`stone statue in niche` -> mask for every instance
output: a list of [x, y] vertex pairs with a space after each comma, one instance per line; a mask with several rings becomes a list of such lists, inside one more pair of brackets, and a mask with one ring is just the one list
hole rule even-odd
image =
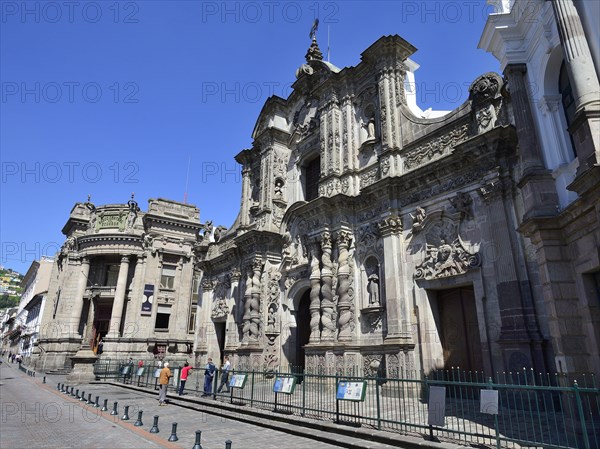
[[267, 320], [267, 329], [270, 331], [276, 331], [276, 321], [277, 323], [275, 312], [275, 307], [271, 306], [269, 309]]
[[375, 119], [372, 115], [368, 120], [367, 125], [366, 123], [367, 137], [367, 141], [375, 140], [376, 136], [375, 135]]
[[367, 289], [369, 296], [369, 307], [376, 307], [380, 305], [379, 277], [375, 272], [368, 277], [368, 282]]

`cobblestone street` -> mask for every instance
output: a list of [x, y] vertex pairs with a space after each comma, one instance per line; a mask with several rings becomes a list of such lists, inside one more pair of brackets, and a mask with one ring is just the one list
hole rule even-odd
[[[79, 386], [80, 392], [84, 390], [86, 399], [90, 393], [93, 401], [99, 395], [101, 407], [104, 399], [108, 399], [108, 411], [103, 411], [56, 390], [57, 383], [65, 378], [57, 376], [47, 376], [47, 384], [42, 384], [42, 377], [29, 377], [18, 369], [17, 365], [3, 363], [0, 368], [0, 393], [1, 401], [0, 448], [153, 448], [192, 448], [195, 442], [195, 430], [202, 430], [202, 449], [224, 448], [226, 440], [232, 440], [232, 449], [265, 449], [285, 447], [289, 449], [323, 449], [339, 447], [358, 447], [387, 448], [392, 446], [365, 441], [363, 446], [336, 445], [226, 418], [172, 404], [159, 408], [156, 398], [148, 394], [104, 384], [96, 384]], [[173, 422], [178, 422], [177, 433], [179, 440], [175, 443], [168, 442]], [[159, 416], [159, 434], [150, 434], [154, 414]], [[143, 413], [143, 426], [137, 428], [133, 425], [141, 409]], [[121, 420], [125, 405], [129, 406], [129, 421]], [[110, 416], [115, 401], [118, 402], [118, 415]]]

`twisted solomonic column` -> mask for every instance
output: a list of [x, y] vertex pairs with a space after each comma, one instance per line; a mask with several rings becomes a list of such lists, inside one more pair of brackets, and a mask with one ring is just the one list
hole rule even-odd
[[250, 331], [251, 304], [252, 282], [252, 278], [253, 274], [251, 270], [247, 269], [246, 274], [246, 282], [244, 294], [244, 313], [242, 319], [242, 333], [243, 335], [242, 340], [243, 344], [248, 344]]
[[331, 234], [326, 231], [321, 236], [322, 258], [321, 283], [321, 324], [322, 328], [321, 333], [321, 341], [330, 340], [334, 340], [336, 332], [336, 327], [334, 314], [335, 306], [333, 299], [332, 285], [333, 283], [333, 264], [331, 259], [332, 247], [332, 243]]
[[311, 287], [310, 294], [310, 301], [309, 308], [311, 317], [310, 320], [310, 336], [309, 340], [311, 343], [320, 342], [320, 267], [318, 255], [318, 250], [317, 246], [313, 244], [310, 249], [310, 269], [311, 267], [310, 280]]
[[338, 341], [350, 341], [352, 337], [354, 315], [353, 306], [349, 293], [351, 284], [350, 279], [350, 270], [348, 249], [351, 241], [351, 234], [345, 230], [339, 233], [337, 241], [339, 254], [338, 259], [338, 302], [337, 306], [338, 312]]

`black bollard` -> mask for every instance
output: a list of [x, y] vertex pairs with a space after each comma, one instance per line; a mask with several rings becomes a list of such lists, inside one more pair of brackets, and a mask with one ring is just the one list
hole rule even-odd
[[177, 423], [173, 423], [172, 426], [172, 430], [171, 434], [168, 439], [169, 442], [173, 442], [178, 441], [178, 438], [176, 433], [177, 429]]
[[95, 401], [94, 407], [95, 406], [97, 408], [99, 408], [100, 407], [99, 402], [99, 396], [96, 396]]
[[153, 424], [149, 432], [152, 433], [159, 433], [158, 422], [159, 417], [158, 415], [154, 415], [154, 419]]
[[70, 394], [69, 390], [69, 386], [67, 386], [65, 387], [63, 383], [62, 385], [62, 390], [61, 390], [62, 392], [67, 394], [68, 395]]
[[117, 409], [118, 405], [118, 402], [115, 401], [113, 406], [113, 410], [111, 411], [110, 415], [118, 415]]
[[232, 447], [232, 441], [230, 440], [226, 440], [225, 444], [225, 448], [227, 449], [231, 449]]
[[134, 426], [143, 426], [142, 417], [143, 411], [139, 411], [137, 420], [134, 424]]
[[85, 392], [82, 390], [81, 396], [79, 400], [81, 401], [85, 401]]
[[91, 392], [90, 394], [89, 392], [88, 397], [86, 404], [89, 405], [93, 405], [92, 396]]
[[77, 399], [81, 398], [79, 396], [79, 389], [76, 389], [76, 391], [75, 395], [74, 395], [76, 399]]
[[102, 406], [101, 411], [107, 411], [108, 409], [107, 407], [108, 399], [104, 399], [103, 408]]
[[46, 376], [43, 377], [43, 382], [41, 382], [45, 384], [46, 382]]
[[129, 409], [129, 405], [126, 405], [124, 408], [124, 414], [121, 419], [122, 420], [129, 420], [130, 418], [128, 414]]
[[60, 391], [61, 390], [60, 385], [62, 384], [58, 383], [57, 386], [57, 390]]
[[195, 443], [192, 449], [202, 449], [201, 442], [201, 435], [202, 431], [198, 430], [196, 432], [196, 436]]

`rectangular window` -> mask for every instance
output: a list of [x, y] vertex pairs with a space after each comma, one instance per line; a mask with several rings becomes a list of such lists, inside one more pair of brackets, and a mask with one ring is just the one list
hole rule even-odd
[[196, 322], [197, 310], [197, 306], [196, 304], [192, 304], [190, 314], [188, 328], [188, 333], [193, 333], [195, 332]]
[[171, 312], [171, 307], [169, 306], [159, 305], [157, 308], [156, 320], [155, 325], [155, 331], [168, 331]]
[[172, 265], [163, 265], [161, 275], [161, 280], [160, 287], [163, 289], [167, 289], [174, 290], [175, 280], [176, 266]]
[[320, 157], [317, 157], [308, 163], [305, 168], [305, 200], [310, 201], [318, 197], [318, 187], [320, 175]]
[[107, 265], [106, 269], [105, 286], [116, 286], [117, 284], [118, 277], [120, 266], [116, 264], [110, 264], [112, 265]]

